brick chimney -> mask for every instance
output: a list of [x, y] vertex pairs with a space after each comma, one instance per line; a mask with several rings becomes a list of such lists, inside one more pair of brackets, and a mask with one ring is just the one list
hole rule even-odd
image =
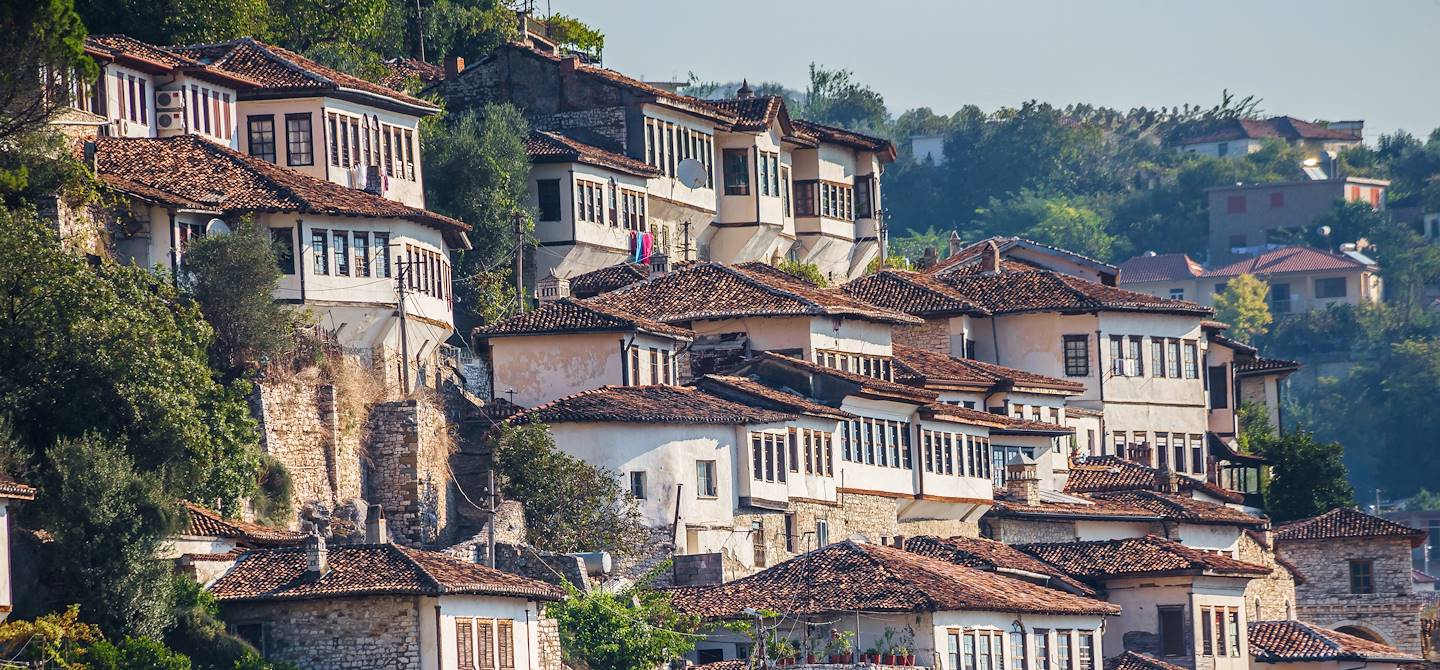
[[1157, 488], [1160, 492], [1174, 494], [1180, 492], [1180, 475], [1167, 467], [1163, 467], [1157, 471], [1156, 480]]
[[390, 542], [387, 525], [382, 506], [378, 505], [369, 505], [367, 511], [365, 535], [366, 544], [386, 544]]
[[570, 56], [563, 58], [560, 64], [560, 69], [562, 73], [574, 73], [579, 69], [580, 63], [579, 57], [575, 56]]
[[315, 579], [321, 578], [329, 573], [328, 558], [328, 552], [324, 538], [317, 533], [313, 533], [305, 539], [304, 546], [307, 557], [307, 567], [306, 576]]
[[449, 56], [444, 63], [444, 67], [445, 79], [449, 80], [457, 77], [459, 73], [463, 71], [465, 67], [465, 60], [459, 56]]
[[1035, 460], [1022, 455], [1019, 461], [1005, 465], [1006, 479], [1006, 487], [1009, 497], [1018, 503], [1028, 506], [1035, 506], [1040, 504], [1040, 482]]
[[981, 261], [980, 272], [983, 274], [997, 274], [1000, 270], [1000, 252], [997, 244], [992, 240], [988, 240], [986, 244]]
[[736, 90], [736, 99], [748, 99], [754, 97], [753, 89], [748, 85], [748, 79], [742, 79], [742, 85]]

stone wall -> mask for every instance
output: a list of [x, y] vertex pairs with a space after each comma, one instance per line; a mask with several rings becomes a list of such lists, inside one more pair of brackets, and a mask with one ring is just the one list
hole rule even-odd
[[539, 618], [535, 623], [538, 640], [538, 670], [566, 670], [567, 666], [564, 663], [560, 632], [558, 622], [549, 616], [543, 607]]
[[425, 548], [448, 545], [451, 538], [455, 514], [448, 460], [454, 443], [443, 413], [428, 400], [410, 399], [377, 404], [371, 411], [368, 429], [367, 450], [370, 461], [369, 477], [366, 488], [369, 500], [384, 507], [391, 537], [396, 543]]
[[[1296, 567], [1303, 579], [1296, 585], [1297, 618], [1330, 628], [1351, 628], [1362, 633], [1375, 635], [1404, 652], [1417, 655], [1421, 653], [1421, 612], [1425, 603], [1414, 592], [1409, 542], [1404, 538], [1350, 538], [1343, 542], [1325, 540], [1276, 542], [1278, 556]], [[1355, 594], [1350, 592], [1350, 563], [1353, 559], [1373, 561], [1374, 594]]]
[[892, 341], [895, 343], [944, 354], [950, 354], [950, 345], [948, 319], [943, 318], [925, 320], [924, 324], [909, 326], [896, 326], [892, 332]]
[[1063, 521], [1026, 520], [1010, 518], [996, 518], [992, 517], [985, 520], [990, 538], [1008, 544], [1070, 542], [1077, 541], [1078, 535], [1074, 523]]
[[1265, 566], [1271, 569], [1270, 575], [1250, 581], [1246, 588], [1245, 597], [1248, 621], [1293, 619], [1296, 594], [1295, 578], [1290, 569], [1277, 561], [1272, 545], [1263, 536], [1257, 537], [1250, 532], [1242, 533], [1237, 545], [1237, 558], [1243, 561]]
[[357, 429], [343, 430], [336, 408], [336, 391], [333, 385], [294, 380], [260, 382], [251, 398], [252, 413], [259, 423], [262, 450], [285, 467], [294, 483], [293, 505], [297, 511], [306, 506], [316, 506], [328, 512], [362, 496], [362, 461], [361, 436]]
[[242, 603], [222, 604], [223, 618], [242, 632], [250, 625], [259, 625], [264, 634], [263, 651], [268, 661], [293, 663], [303, 670], [420, 670], [419, 607], [417, 598], [401, 596], [371, 596], [360, 598], [338, 598], [270, 603]]

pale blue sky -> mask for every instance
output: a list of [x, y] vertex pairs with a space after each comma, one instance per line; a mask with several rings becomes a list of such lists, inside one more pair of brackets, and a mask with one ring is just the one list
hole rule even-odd
[[[1365, 119], [1367, 139], [1402, 128], [1424, 137], [1440, 120], [1440, 0], [1212, 0], [1208, 2], [1168, 0], [993, 0], [549, 0], [554, 11], [576, 16], [606, 32], [605, 66], [651, 80], [683, 80], [691, 70], [704, 80], [776, 80], [803, 89], [809, 62], [848, 69], [884, 95], [892, 114], [923, 105], [945, 114], [969, 103], [987, 110], [1032, 99], [1061, 104], [1080, 101], [1120, 108], [1218, 102], [1222, 89], [1260, 96], [1266, 113], [1330, 119]], [[547, 0], [536, 0], [541, 13]]]

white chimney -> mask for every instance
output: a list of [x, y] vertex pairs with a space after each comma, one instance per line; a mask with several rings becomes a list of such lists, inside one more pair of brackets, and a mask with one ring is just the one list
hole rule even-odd
[[328, 558], [328, 552], [325, 540], [317, 532], [308, 536], [304, 543], [308, 563], [306, 576], [317, 579], [329, 573]]
[[388, 544], [389, 540], [387, 524], [382, 506], [378, 505], [370, 505], [367, 510], [365, 537], [367, 544]]

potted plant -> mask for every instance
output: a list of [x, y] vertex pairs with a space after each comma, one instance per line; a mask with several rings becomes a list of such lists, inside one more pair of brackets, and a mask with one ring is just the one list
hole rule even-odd
[[913, 665], [914, 656], [911, 649], [902, 643], [896, 645], [892, 650], [892, 657], [897, 665], [909, 666]]
[[793, 664], [796, 651], [794, 643], [787, 638], [781, 637], [772, 633], [772, 638], [769, 644], [771, 651], [771, 656], [777, 661], [779, 665], [786, 666]]
[[864, 657], [866, 662], [874, 664], [879, 664], [880, 660], [880, 648], [877, 641], [865, 649]]
[[854, 639], [854, 632], [832, 629], [827, 651], [829, 656], [829, 662], [833, 664], [850, 664], [852, 660], [852, 643]]
[[893, 627], [887, 626], [883, 634], [883, 649], [882, 662], [886, 665], [896, 665], [895, 652], [895, 639], [897, 631]]
[[913, 666], [915, 662], [914, 651], [914, 629], [907, 625], [905, 629], [900, 636], [899, 643], [895, 649], [895, 653], [902, 665], [909, 666]]

